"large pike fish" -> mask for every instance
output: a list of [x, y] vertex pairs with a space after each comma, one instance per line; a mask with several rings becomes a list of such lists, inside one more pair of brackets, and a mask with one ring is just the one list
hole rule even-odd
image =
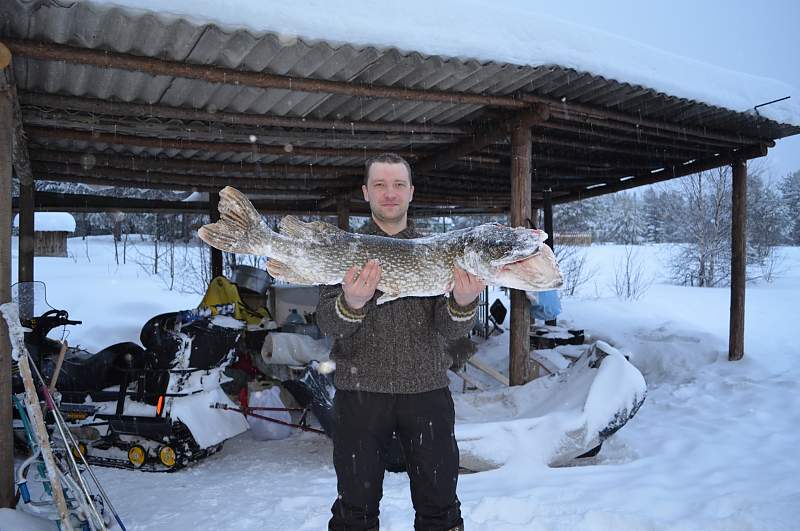
[[350, 266], [362, 267], [370, 259], [377, 259], [383, 272], [377, 288], [381, 293], [377, 305], [402, 297], [439, 295], [449, 292], [454, 281], [453, 265], [457, 265], [490, 284], [531, 291], [551, 290], [562, 285], [562, 276], [552, 250], [544, 243], [547, 234], [539, 230], [509, 227], [492, 223], [422, 238], [404, 239], [349, 233], [322, 221], [304, 222], [293, 216], [286, 216], [280, 221], [279, 232], [273, 232], [243, 193], [231, 187], [225, 187], [220, 193], [219, 211], [222, 218], [217, 222], [201, 227], [198, 234], [203, 241], [222, 251], [270, 257], [267, 270], [275, 278], [296, 284], [315, 285], [340, 284]]

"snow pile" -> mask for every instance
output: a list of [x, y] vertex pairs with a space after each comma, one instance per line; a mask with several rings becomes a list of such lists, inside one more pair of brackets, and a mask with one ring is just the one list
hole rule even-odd
[[[641, 373], [616, 349], [601, 342], [595, 345], [570, 368], [549, 377], [537, 379], [523, 386], [484, 393], [462, 395], [458, 397], [456, 435], [462, 455], [462, 466], [474, 470], [483, 470], [504, 465], [515, 467], [543, 466], [564, 463], [592, 449], [635, 414], [645, 397], [646, 385]], [[481, 417], [483, 422], [474, 422], [471, 417]]]
[[0, 508], [0, 531], [52, 531], [57, 528], [58, 524], [54, 521], [32, 515], [20, 510], [15, 510], [7, 508]]
[[[647, 269], [657, 281], [641, 299], [630, 303], [611, 296], [615, 262], [626, 253], [623, 246], [604, 245], [587, 247], [587, 266], [597, 271], [579, 296], [564, 299], [561, 325], [585, 329], [594, 341], [601, 338], [629, 357], [647, 381], [647, 399], [631, 421], [605, 442], [597, 458], [579, 460], [586, 466], [545, 467], [547, 449], [529, 448], [531, 438], [577, 424], [575, 417], [602, 418], [618, 406], [593, 401], [618, 384], [635, 387], [620, 369], [624, 360], [610, 354], [580, 397], [567, 396], [563, 415], [549, 420], [556, 428], [532, 422], [540, 414], [531, 398], [548, 397], [547, 379], [511, 391], [461, 392], [461, 382], [452, 384], [458, 417], [457, 433], [467, 421], [479, 431], [475, 440], [492, 436], [495, 424], [498, 449], [481, 442], [488, 453], [509, 459], [500, 469], [459, 476], [458, 493], [466, 528], [471, 531], [650, 530], [728, 531], [734, 529], [761, 531], [794, 530], [800, 517], [800, 462], [795, 458], [800, 420], [800, 373], [795, 318], [800, 289], [800, 248], [781, 249], [784, 274], [773, 283], [748, 285], [744, 360], [733, 363], [726, 361], [730, 289], [682, 288], [661, 283], [666, 276], [659, 259], [661, 246], [641, 246]], [[151, 474], [119, 469], [94, 468], [129, 530], [223, 529], [324, 530], [337, 492], [329, 440], [324, 436], [296, 431], [286, 440], [259, 441], [248, 431], [226, 442], [221, 452], [174, 474]], [[50, 302], [85, 323], [71, 328], [70, 345], [81, 343], [95, 351], [114, 342], [137, 340], [141, 325], [153, 315], [197, 306], [201, 296], [169, 292], [159, 279], [145, 274], [138, 264], [115, 265], [112, 237], [68, 240], [71, 260], [36, 259], [36, 277], [47, 282]], [[409, 479], [403, 474], [386, 474], [381, 511], [381, 530], [411, 531], [415, 514], [409, 496]], [[479, 358], [507, 374], [508, 332], [480, 344]], [[515, 444], [529, 453], [509, 456], [502, 445]], [[531, 432], [515, 428], [514, 417], [531, 426]], [[0, 514], [0, 528], [18, 529]], [[469, 376], [479, 381], [483, 375], [469, 366]], [[16, 264], [16, 248], [12, 246], [12, 264]]]
[[[73, 233], [76, 228], [76, 224], [75, 220], [71, 214], [62, 212], [35, 212], [34, 217], [34, 231], [43, 232], [66, 232]], [[19, 214], [14, 216], [13, 225], [16, 229], [19, 227]]]
[[434, 3], [424, 0], [409, 0], [401, 3], [385, 1], [377, 3], [358, 0], [287, 2], [240, 0], [226, 6], [218, 0], [173, 0], [167, 4], [158, 0], [102, 0], [95, 3], [156, 12], [168, 19], [177, 16], [200, 24], [212, 22], [231, 30], [245, 28], [257, 33], [270, 32], [279, 34], [285, 42], [291, 42], [299, 38], [360, 46], [393, 47], [402, 51], [530, 66], [555, 65], [657, 90], [673, 96], [692, 99], [742, 112], [752, 112], [756, 105], [787, 96], [793, 98], [758, 109], [760, 114], [780, 122], [800, 125], [800, 94], [797, 88], [778, 81], [732, 71], [673, 54], [607, 33], [539, 14], [523, 1], [492, 4], [490, 9], [482, 0], [443, 0]]

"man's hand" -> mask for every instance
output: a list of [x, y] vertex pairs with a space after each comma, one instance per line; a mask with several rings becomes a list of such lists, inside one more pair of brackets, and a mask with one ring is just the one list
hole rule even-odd
[[369, 260], [359, 274], [357, 266], [353, 266], [348, 270], [342, 283], [342, 287], [345, 301], [349, 307], [356, 310], [361, 309], [373, 296], [381, 277], [382, 273], [380, 266], [376, 260]]
[[455, 265], [454, 268], [454, 285], [451, 294], [454, 298], [455, 302], [460, 306], [466, 306], [473, 302], [484, 289], [486, 285], [479, 277], [475, 276]]

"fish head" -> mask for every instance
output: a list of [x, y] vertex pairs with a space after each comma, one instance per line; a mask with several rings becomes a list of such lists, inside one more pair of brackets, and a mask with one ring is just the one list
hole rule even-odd
[[521, 227], [509, 227], [497, 224], [487, 224], [479, 227], [465, 248], [465, 268], [483, 279], [490, 284], [528, 291], [539, 291], [559, 288], [563, 283], [563, 277], [552, 249], [544, 243], [548, 235], [540, 230]]

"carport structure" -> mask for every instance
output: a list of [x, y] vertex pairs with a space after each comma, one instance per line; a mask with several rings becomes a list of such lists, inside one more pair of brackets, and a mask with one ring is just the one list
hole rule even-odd
[[[764, 156], [777, 139], [800, 133], [800, 127], [763, 116], [756, 108], [735, 110], [661, 92], [655, 88], [551, 63], [534, 66], [433, 55], [387, 47], [288, 37], [276, 31], [254, 32], [89, 2], [7, 0], [0, 7], [0, 69], [0, 303], [10, 300], [10, 232], [12, 170], [21, 187], [12, 207], [20, 211], [19, 280], [33, 280], [33, 211], [128, 211], [216, 213], [216, 192], [227, 184], [254, 195], [257, 208], [268, 214], [338, 215], [342, 227], [350, 215], [368, 213], [360, 194], [364, 160], [386, 150], [404, 155], [412, 162], [416, 191], [411, 216], [508, 213], [513, 226], [529, 224], [535, 209], [544, 209], [545, 229], [552, 234], [552, 205], [659, 182], [726, 165], [733, 167], [733, 262], [729, 358], [738, 360], [743, 355], [746, 162]], [[35, 192], [35, 179], [141, 188], [183, 189], [210, 192], [209, 203], [182, 203]], [[529, 317], [523, 292], [512, 292], [510, 374], [512, 385], [529, 379], [528, 343]], [[10, 363], [5, 347], [0, 355], [0, 425], [6, 426]], [[214, 274], [222, 272], [221, 253], [211, 253]]]

